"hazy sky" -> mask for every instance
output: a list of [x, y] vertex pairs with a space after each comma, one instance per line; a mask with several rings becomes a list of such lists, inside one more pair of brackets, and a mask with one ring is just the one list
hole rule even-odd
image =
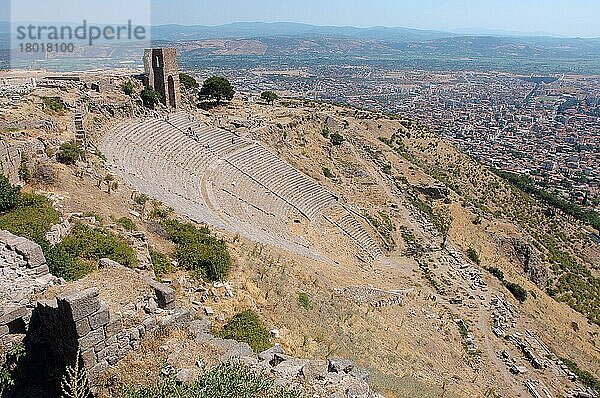
[[[397, 26], [454, 31], [460, 29], [481, 28], [485, 29], [521, 32], [541, 32], [567, 36], [600, 37], [600, 0], [217, 0], [12, 0], [13, 8], [21, 18], [28, 20], [58, 20], [55, 18], [79, 19], [83, 13], [90, 20], [95, 19], [99, 22], [114, 23], [127, 18], [139, 21], [138, 10], [146, 8], [152, 3], [152, 24], [165, 24], [170, 23], [215, 25], [241, 21], [263, 21], [268, 22], [283, 21], [300, 22], [323, 25], [384, 26]], [[0, 0], [1, 5], [10, 0]]]
[[589, 37], [600, 37], [600, 0], [294, 0], [225, 0], [217, 1], [153, 0], [153, 22], [159, 23], [206, 24], [213, 25], [239, 21], [288, 21], [318, 24], [368, 26], [378, 25], [411, 27], [428, 29], [451, 30], [470, 28], [479, 28], [525, 32], [546, 32], [561, 35]]

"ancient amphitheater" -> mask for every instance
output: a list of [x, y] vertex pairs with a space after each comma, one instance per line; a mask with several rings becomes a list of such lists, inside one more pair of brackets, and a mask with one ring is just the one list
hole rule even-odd
[[261, 243], [278, 247], [300, 255], [324, 261], [330, 261], [311, 241], [311, 233], [298, 233], [299, 224], [316, 233], [325, 228], [334, 228], [339, 234], [339, 240], [350, 240], [355, 247], [355, 255], [363, 261], [371, 263], [380, 258], [382, 253], [367, 222], [334, 194], [275, 155], [258, 142], [228, 131], [203, 125], [188, 113], [180, 112], [167, 115], [127, 121], [112, 128], [101, 140], [100, 149], [107, 156], [109, 168], [129, 185], [173, 208], [176, 212], [187, 216], [195, 221], [212, 225]]

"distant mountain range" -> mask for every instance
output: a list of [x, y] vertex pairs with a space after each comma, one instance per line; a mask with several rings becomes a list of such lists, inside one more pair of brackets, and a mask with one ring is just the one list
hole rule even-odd
[[[525, 66], [520, 70], [546, 70], [557, 72], [573, 72], [600, 73], [600, 38], [585, 39], [550, 36], [536, 36], [506, 32], [494, 34], [448, 32], [397, 27], [375, 27], [363, 28], [348, 26], [319, 26], [306, 24], [282, 22], [277, 23], [242, 22], [216, 26], [159, 25], [151, 27], [153, 46], [176, 46], [184, 59], [194, 65], [194, 58], [205, 57], [210, 60], [215, 56], [249, 56], [270, 57], [275, 61], [279, 57], [302, 59], [321, 59], [325, 61], [343, 58], [404, 61], [417, 60], [414, 64], [404, 62], [407, 67], [463, 68], [470, 69], [511, 70], [516, 62]], [[0, 22], [0, 50], [9, 47], [6, 35], [9, 31], [9, 24]], [[483, 31], [475, 28], [472, 32]]]
[[297, 23], [282, 22], [274, 23], [252, 22], [241, 22], [217, 26], [208, 26], [196, 25], [192, 26], [174, 25], [159, 25], [152, 28], [153, 39], [164, 40], [196, 40], [220, 38], [260, 38], [277, 36], [314, 37], [340, 37], [361, 40], [378, 40], [410, 42], [452, 37], [457, 35], [452, 33], [437, 31], [406, 28], [375, 27], [363, 28], [348, 26], [320, 26]]

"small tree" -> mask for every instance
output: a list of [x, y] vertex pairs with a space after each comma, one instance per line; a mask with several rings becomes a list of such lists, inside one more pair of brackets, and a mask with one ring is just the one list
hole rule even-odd
[[144, 106], [150, 109], [154, 109], [155, 105], [159, 103], [161, 99], [161, 96], [159, 92], [150, 87], [146, 87], [141, 91], [140, 95]]
[[336, 132], [330, 135], [330, 140], [333, 145], [338, 146], [342, 144], [345, 140], [345, 138], [340, 134]]
[[196, 80], [196, 79], [189, 75], [185, 73], [181, 73], [179, 74], [180, 82], [186, 90], [194, 89], [199, 87], [199, 83]]
[[123, 83], [121, 87], [123, 92], [127, 95], [130, 96], [133, 94], [134, 88], [133, 84], [131, 81], [127, 81]]
[[279, 98], [277, 94], [272, 91], [265, 91], [261, 93], [261, 98], [269, 104], [271, 104], [276, 100]]
[[216, 100], [218, 106], [220, 104], [222, 99], [224, 99], [228, 101], [232, 99], [235, 93], [235, 91], [233, 87], [228, 80], [224, 77], [217, 76], [213, 76], [205, 80], [199, 94], [202, 97], [208, 97]]
[[441, 207], [441, 208], [434, 210], [433, 217], [433, 221], [434, 225], [438, 231], [442, 234], [443, 241], [442, 242], [442, 246], [445, 246], [447, 241], [452, 221], [453, 220], [449, 209], [445, 207]]
[[81, 147], [77, 143], [73, 141], [69, 141], [62, 144], [56, 156], [58, 162], [69, 165], [73, 165], [77, 160], [81, 160], [85, 159], [85, 153]]

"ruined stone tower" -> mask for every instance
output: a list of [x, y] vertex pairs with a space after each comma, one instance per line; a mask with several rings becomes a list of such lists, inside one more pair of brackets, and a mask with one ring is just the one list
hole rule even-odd
[[176, 51], [176, 48], [159, 48], [155, 49], [145, 49], [144, 60], [145, 71], [147, 75], [147, 85], [153, 88], [161, 94], [161, 100], [163, 104], [170, 108], [178, 108], [180, 104], [180, 89], [179, 70]]

